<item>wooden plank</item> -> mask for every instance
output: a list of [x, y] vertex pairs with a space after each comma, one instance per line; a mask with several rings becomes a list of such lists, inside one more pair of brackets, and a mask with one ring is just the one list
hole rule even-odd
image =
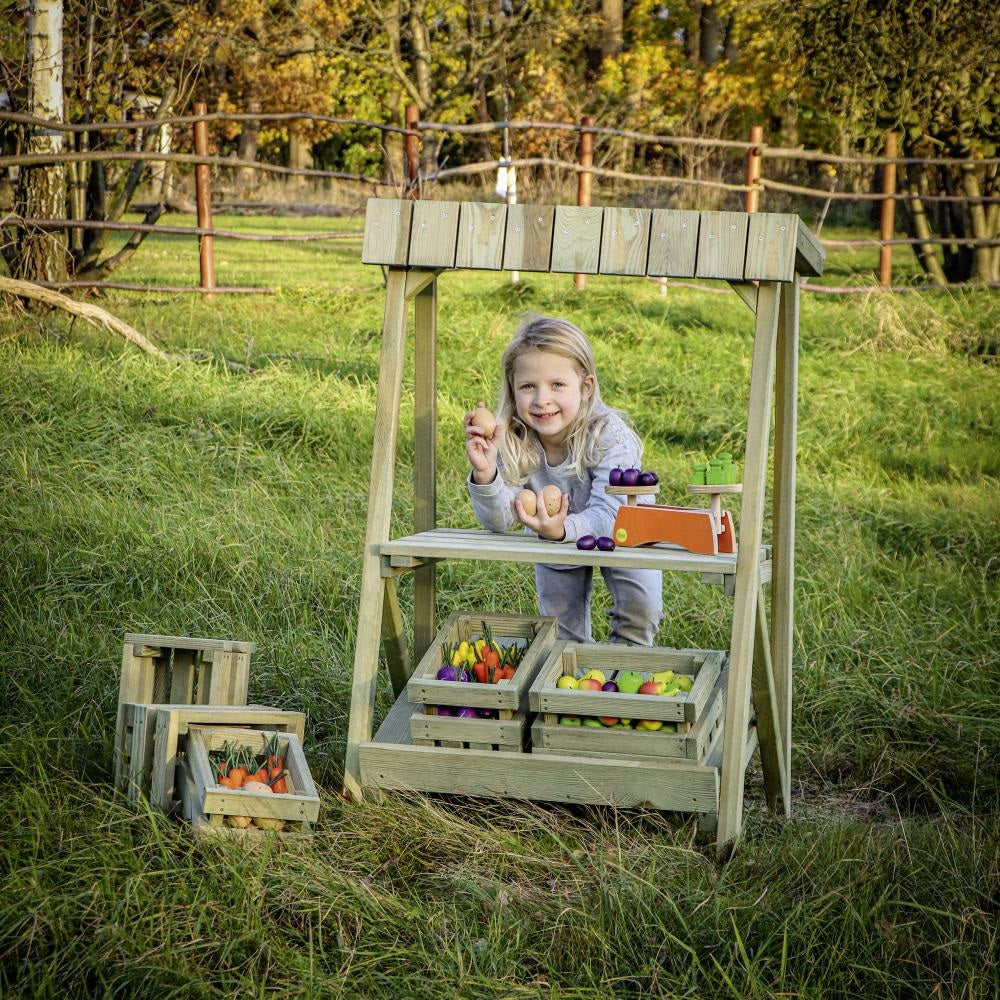
[[555, 217], [550, 270], [554, 272], [571, 273], [597, 273], [599, 265], [601, 240], [601, 220], [603, 211], [600, 207], [559, 205], [555, 209]]
[[195, 692], [195, 650], [178, 648], [173, 651], [173, 661], [171, 667], [171, 679], [169, 685], [169, 697], [165, 700], [178, 703], [192, 703]]
[[639, 275], [646, 275], [652, 215], [650, 210], [638, 208], [604, 208], [600, 261], [600, 274]]
[[379, 546], [388, 540], [389, 534], [402, 382], [405, 358], [406, 307], [405, 292], [406, 271], [391, 268], [388, 274], [379, 375], [377, 390], [367, 522], [363, 552], [353, 679], [345, 761], [344, 791], [359, 799], [362, 795], [359, 754], [360, 743], [370, 740], [375, 699], [384, 585], [380, 572]]
[[385, 588], [383, 604], [382, 636], [389, 674], [394, 693], [397, 697], [405, 688], [409, 673], [409, 660], [407, 649], [405, 627], [398, 600], [397, 590], [394, 578], [383, 578]]
[[729, 281], [730, 286], [750, 309], [752, 312], [756, 313], [757, 299], [757, 285], [751, 282], [741, 282]]
[[783, 796], [786, 815], [791, 813], [791, 768], [793, 652], [796, 500], [796, 458], [799, 313], [800, 296], [799, 281], [795, 281], [781, 286], [777, 343], [775, 398], [774, 490], [772, 519], [773, 531], [772, 633], [771, 646], [780, 728], [784, 741]]
[[690, 211], [654, 209], [652, 213], [647, 272], [648, 276], [694, 277], [697, 260], [698, 235], [702, 213]]
[[181, 648], [206, 651], [212, 650], [234, 649], [251, 653], [256, 649], [255, 643], [230, 639], [219, 639], [183, 636], [172, 636], [156, 634], [146, 634], [124, 633], [124, 644], [139, 647]]
[[656, 763], [577, 757], [365, 743], [359, 750], [363, 783], [386, 790], [417, 791], [561, 802], [603, 804], [624, 808], [645, 807], [674, 811], [714, 812], [718, 804], [718, 772], [713, 768], [673, 761]]
[[748, 217], [747, 213], [725, 212], [703, 212], [700, 224], [695, 276], [701, 278], [713, 278], [743, 280], [748, 228]]
[[821, 276], [824, 269], [826, 253], [818, 239], [809, 229], [802, 220], [797, 218], [796, 239], [796, 268], [799, 274], [810, 276]]
[[390, 266], [406, 266], [414, 201], [407, 200], [371, 198], [367, 200], [365, 231], [362, 252], [362, 262], [368, 264], [378, 264]]
[[[416, 297], [414, 307], [414, 455], [413, 471], [414, 511], [414, 531], [432, 531], [436, 526], [436, 481], [437, 369], [436, 365], [437, 317], [437, 283], [433, 282], [423, 289]], [[433, 639], [437, 617], [436, 584], [436, 564], [431, 560], [415, 571], [413, 601], [413, 642], [412, 659], [407, 666], [407, 675], [412, 671], [413, 665], [422, 658]]]
[[503, 269], [523, 271], [549, 271], [552, 245], [555, 210], [554, 206], [539, 206], [509, 205], [508, 209], [503, 258]]
[[427, 715], [418, 704], [410, 718], [412, 742], [416, 743], [428, 740], [449, 740], [466, 743], [480, 742], [488, 749], [494, 744], [503, 744], [519, 752], [525, 741], [527, 730], [527, 718], [524, 712], [515, 713], [511, 719], [460, 718], [452, 716]]
[[[430, 531], [385, 541], [378, 546], [381, 554], [390, 556], [390, 564], [395, 565], [397, 556], [402, 566], [412, 565], [411, 559], [454, 559], [511, 562], [536, 562], [599, 566], [606, 565], [618, 568], [642, 568], [674, 571], [731, 574], [735, 572], [739, 552], [710, 555], [689, 552], [679, 547], [661, 544], [638, 547], [620, 547], [612, 552], [578, 550], [572, 542], [558, 545], [526, 536], [520, 532], [492, 532], [481, 529], [460, 529], [439, 528]], [[762, 572], [770, 574], [769, 562], [764, 562]], [[768, 559], [761, 550], [761, 560]]]
[[782, 734], [776, 696], [770, 647], [770, 641], [763, 588], [759, 588], [757, 599], [757, 622], [752, 669], [751, 683], [765, 790], [765, 798], [770, 809], [777, 812], [787, 785], [784, 774], [784, 755]]
[[792, 281], [795, 274], [795, 253], [798, 219], [796, 215], [771, 213], [752, 213], [749, 217], [744, 275], [746, 281], [759, 280]]
[[458, 202], [440, 201], [415, 201], [410, 236], [408, 263], [411, 267], [449, 268], [455, 264], [460, 207]]
[[[767, 282], [760, 285], [751, 372], [740, 524], [742, 543], [738, 554], [732, 624], [725, 729], [726, 734], [745, 733], [749, 723], [749, 697], [756, 624], [760, 547], [762, 537], [770, 419], [770, 405], [774, 374], [778, 313], [779, 283]], [[729, 738], [724, 742], [717, 844], [720, 849], [741, 835], [745, 772], [742, 741]]]
[[503, 263], [503, 248], [507, 217], [507, 206], [503, 204], [463, 202], [461, 206], [455, 267], [462, 268], [501, 270]]

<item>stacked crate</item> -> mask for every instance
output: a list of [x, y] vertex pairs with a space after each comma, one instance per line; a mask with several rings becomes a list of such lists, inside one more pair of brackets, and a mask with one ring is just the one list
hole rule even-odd
[[197, 826], [221, 828], [225, 810], [213, 811], [213, 802], [191, 778], [192, 733], [203, 726], [234, 739], [239, 735], [279, 733], [282, 745], [290, 745], [299, 777], [291, 776], [298, 793], [305, 789], [312, 800], [308, 818], [293, 817], [306, 828], [315, 818], [319, 802], [301, 750], [305, 726], [304, 714], [261, 705], [247, 705], [250, 661], [255, 644], [233, 640], [125, 633], [118, 702], [114, 760], [114, 783], [134, 808], [146, 799], [157, 812], [182, 815]]

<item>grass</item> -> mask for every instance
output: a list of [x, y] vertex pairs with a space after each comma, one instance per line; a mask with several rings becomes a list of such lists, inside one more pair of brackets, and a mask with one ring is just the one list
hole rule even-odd
[[[218, 241], [219, 284], [270, 285], [273, 296], [104, 295], [102, 304], [188, 363], [168, 366], [57, 314], [0, 312], [0, 692], [0, 820], [8, 832], [0, 866], [0, 994], [7, 996], [572, 997], [992, 997], [1000, 987], [1000, 756], [997, 547], [1000, 403], [995, 362], [1000, 313], [996, 293], [803, 298], [800, 387], [793, 818], [784, 822], [766, 813], [758, 770], [750, 770], [744, 844], [724, 865], [683, 816], [495, 801], [393, 797], [385, 806], [340, 799], [381, 326], [381, 273], [360, 265], [358, 241], [267, 245]], [[653, 283], [594, 277], [580, 294], [567, 276], [452, 274], [441, 279], [438, 509], [441, 523], [470, 527], [459, 416], [478, 396], [495, 397], [498, 353], [523, 309], [568, 315], [592, 335], [605, 397], [630, 413], [664, 482], [683, 483], [692, 463], [722, 448], [742, 453], [750, 343], [749, 313], [735, 297], [674, 288], [663, 299]], [[150, 813], [132, 814], [110, 789], [121, 634], [126, 631], [234, 637], [254, 641], [251, 700], [308, 712], [307, 755], [324, 796], [321, 823], [309, 844], [252, 851], [238, 844], [195, 844], [181, 825]], [[440, 569], [440, 610], [532, 611], [535, 603], [528, 567], [446, 563]], [[728, 644], [728, 604], [716, 589], [671, 578], [660, 643], [716, 649]], [[193, 239], [154, 236], [120, 276], [125, 281], [194, 283], [198, 268]], [[224, 219], [226, 227], [260, 231], [359, 229], [357, 220]], [[394, 529], [409, 526], [411, 444], [404, 432]], [[831, 260], [834, 284], [859, 255]], [[383, 677], [375, 714], [392, 703]], [[598, 630], [608, 597], [597, 588]]]

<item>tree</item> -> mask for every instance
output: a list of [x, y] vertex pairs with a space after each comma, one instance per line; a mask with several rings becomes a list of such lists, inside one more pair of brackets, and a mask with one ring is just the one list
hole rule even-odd
[[[63, 93], [63, 9], [61, 0], [30, 0], [27, 25], [28, 79], [27, 111], [37, 117], [61, 123], [64, 116]], [[10, 259], [14, 276], [28, 281], [59, 282], [67, 278], [67, 249], [64, 233], [39, 229], [21, 229], [17, 232]], [[65, 171], [62, 164], [55, 163], [21, 168], [16, 198], [16, 208], [21, 217], [44, 219], [61, 218], [65, 210]], [[29, 136], [25, 150], [30, 154], [59, 154], [63, 147], [62, 132], [33, 128]]]
[[[972, 0], [814, 0], [807, 4], [775, 4], [775, 15], [786, 26], [788, 39], [801, 53], [806, 81], [858, 139], [879, 140], [891, 129], [902, 134], [901, 156], [970, 159], [996, 156], [1000, 118], [1000, 20]], [[934, 222], [921, 197], [929, 194], [966, 195], [968, 202], [939, 202], [936, 227], [942, 237], [996, 239], [1000, 225], [1000, 205], [984, 203], [981, 198], [1000, 194], [997, 166], [972, 164], [908, 165], [903, 173], [905, 190], [914, 197], [906, 203], [906, 221], [914, 238], [929, 239]], [[945, 245], [940, 260], [929, 242], [915, 247], [922, 268], [938, 281], [1000, 280], [1000, 248]]]

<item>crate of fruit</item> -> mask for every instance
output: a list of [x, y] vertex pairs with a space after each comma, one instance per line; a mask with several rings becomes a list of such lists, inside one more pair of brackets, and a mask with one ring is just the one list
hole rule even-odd
[[647, 760], [657, 762], [672, 759], [693, 764], [703, 763], [713, 750], [722, 733], [725, 701], [725, 674], [717, 680], [704, 709], [694, 723], [683, 723], [655, 720], [639, 720], [608, 716], [597, 717], [565, 713], [537, 715], [531, 729], [531, 753], [556, 754]]
[[476, 709], [471, 707], [427, 706], [413, 705], [410, 721], [411, 742], [416, 745], [513, 752], [522, 753], [527, 746], [529, 734], [528, 713], [521, 711], [506, 713], [510, 717], [500, 718], [500, 709]]
[[215, 832], [228, 830], [259, 832], [295, 833], [307, 832], [318, 816], [320, 803], [298, 736], [291, 732], [270, 732], [226, 726], [189, 725], [186, 753], [181, 770], [181, 801], [185, 818], [199, 828], [217, 828]]
[[625, 723], [640, 732], [660, 731], [667, 723], [684, 731], [702, 717], [723, 666], [725, 654], [719, 651], [626, 646], [619, 644], [584, 644], [560, 642], [555, 645], [530, 688], [529, 703], [531, 710], [549, 716], [545, 722], [557, 722], [556, 716], [566, 715], [586, 719], [594, 719], [607, 728]]
[[556, 618], [520, 615], [496, 615], [454, 612], [446, 621], [407, 683], [408, 701], [424, 706], [424, 715], [434, 715], [439, 706], [444, 709], [491, 710], [501, 720], [511, 720], [516, 712], [525, 712], [531, 684], [557, 639]]

